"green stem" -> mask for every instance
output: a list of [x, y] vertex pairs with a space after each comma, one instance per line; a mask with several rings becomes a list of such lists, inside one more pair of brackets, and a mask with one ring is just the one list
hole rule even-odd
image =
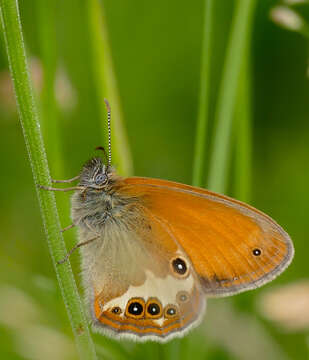
[[107, 121], [105, 105], [103, 101], [104, 97], [108, 99], [111, 105], [112, 113], [112, 150], [113, 162], [116, 166], [119, 173], [126, 176], [133, 174], [133, 164], [128, 141], [125, 129], [122, 112], [116, 77], [113, 68], [113, 64], [111, 56], [111, 52], [108, 39], [107, 27], [104, 12], [103, 4], [96, 0], [88, 0], [87, 7], [89, 21], [91, 42], [90, 46], [92, 53], [92, 67], [94, 71], [94, 79], [98, 98], [100, 106], [100, 116], [104, 133], [104, 138], [107, 139]]
[[250, 49], [246, 49], [246, 56], [244, 57], [243, 70], [240, 76], [236, 110], [235, 115], [236, 115], [235, 128], [236, 151], [235, 158], [235, 189], [234, 194], [237, 199], [247, 202], [251, 201], [250, 200], [251, 168], [252, 139], [251, 134], [251, 84], [250, 53]]
[[[50, 178], [44, 145], [41, 134], [37, 111], [34, 103], [32, 87], [29, 75], [18, 7], [17, 0], [0, 0], [1, 18], [5, 40], [10, 69], [17, 101], [20, 119], [32, 170], [35, 184], [50, 185]], [[56, 261], [63, 258], [67, 252], [60, 232], [59, 219], [56, 207], [54, 193], [37, 189], [37, 193], [40, 205], [45, 230], [51, 255], [59, 283], [71, 324], [80, 356], [83, 359], [96, 359], [96, 356], [92, 340], [89, 333], [87, 322], [71, 269], [69, 262], [67, 262], [63, 265], [57, 266]]]
[[237, 94], [239, 77], [245, 49], [247, 44], [248, 36], [251, 31], [253, 16], [256, 0], [238, 0], [233, 19], [231, 32], [228, 44], [227, 51], [219, 93], [215, 116], [215, 121], [216, 129], [214, 139], [214, 147], [210, 162], [209, 189], [219, 192], [225, 192], [227, 181], [227, 173], [230, 148], [230, 142], [231, 132]]
[[202, 54], [200, 84], [199, 103], [197, 123], [195, 149], [193, 173], [193, 185], [201, 187], [203, 179], [203, 168], [205, 161], [206, 135], [208, 120], [209, 100], [211, 56], [212, 39], [213, 17], [213, 0], [205, 0], [204, 25], [203, 33]]

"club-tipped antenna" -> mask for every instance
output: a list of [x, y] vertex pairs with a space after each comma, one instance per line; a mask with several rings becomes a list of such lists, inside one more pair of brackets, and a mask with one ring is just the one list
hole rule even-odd
[[106, 152], [104, 147], [103, 146], [99, 146], [94, 149], [96, 150], [101, 150], [103, 152], [104, 156], [105, 159], [108, 164], [108, 156]]
[[107, 114], [108, 130], [108, 165], [110, 168], [111, 164], [111, 108], [109, 103], [107, 99], [105, 98], [104, 97], [104, 101], [106, 105], [107, 110]]

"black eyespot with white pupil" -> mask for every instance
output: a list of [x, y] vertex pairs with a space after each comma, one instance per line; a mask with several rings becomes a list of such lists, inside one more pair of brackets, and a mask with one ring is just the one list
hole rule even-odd
[[261, 250], [257, 248], [252, 251], [252, 252], [254, 256], [260, 256], [261, 254]]
[[159, 305], [155, 303], [150, 303], [147, 308], [147, 312], [151, 315], [157, 315], [159, 314], [161, 310]]
[[186, 263], [183, 259], [179, 258], [177, 258], [172, 261], [172, 263], [173, 269], [180, 275], [185, 275], [187, 271], [187, 267]]
[[121, 308], [119, 307], [114, 307], [112, 310], [113, 313], [116, 314], [120, 314], [121, 312]]
[[104, 184], [107, 180], [107, 175], [103, 173], [96, 175], [95, 178], [95, 183], [96, 185], [100, 185]]
[[176, 314], [176, 309], [172, 307], [170, 308], [168, 308], [166, 312], [168, 315], [172, 316]]
[[168, 304], [165, 308], [164, 313], [164, 317], [169, 319], [170, 318], [175, 318], [173, 317], [177, 316], [178, 312], [176, 305], [172, 304]]
[[128, 312], [133, 315], [139, 315], [143, 313], [143, 305], [138, 302], [133, 302], [129, 305], [128, 310]]

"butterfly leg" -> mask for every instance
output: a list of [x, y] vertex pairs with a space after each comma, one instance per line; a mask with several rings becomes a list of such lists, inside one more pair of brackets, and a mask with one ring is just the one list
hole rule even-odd
[[54, 183], [70, 183], [75, 181], [79, 179], [80, 177], [80, 175], [78, 175], [70, 179], [64, 180], [57, 180], [51, 179], [51, 182]]
[[86, 187], [78, 186], [71, 187], [65, 188], [58, 188], [52, 187], [41, 185], [36, 185], [41, 189], [42, 189], [50, 191], [60, 191], [64, 192], [71, 191], [80, 190], [84, 190], [85, 188]]
[[67, 226], [61, 230], [62, 233], [76, 226], [77, 225], [73, 223], [73, 224]]
[[58, 261], [57, 262], [58, 265], [65, 263], [73, 252], [77, 249], [82, 246], [84, 246], [90, 243], [99, 238], [99, 236], [97, 236], [95, 237], [83, 242], [81, 242], [74, 246], [66, 255], [62, 260]]

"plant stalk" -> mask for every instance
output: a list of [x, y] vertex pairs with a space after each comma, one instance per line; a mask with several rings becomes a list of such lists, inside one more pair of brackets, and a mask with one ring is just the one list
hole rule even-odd
[[215, 115], [215, 130], [213, 150], [210, 161], [210, 168], [208, 186], [211, 190], [224, 193], [226, 190], [228, 176], [227, 175], [231, 149], [230, 144], [231, 143], [232, 121], [234, 117], [235, 107], [237, 97], [239, 78], [249, 34], [252, 30], [253, 15], [255, 7], [256, 0], [238, 0], [237, 3], [232, 23], [230, 37], [228, 43], [226, 58], [224, 63], [222, 79], [220, 87]]
[[208, 118], [209, 117], [210, 83], [211, 54], [212, 42], [213, 14], [213, 0], [205, 0], [204, 23], [203, 32], [202, 55], [201, 65], [199, 103], [197, 123], [195, 149], [193, 173], [193, 180], [192, 182], [194, 186], [202, 186], [203, 178], [203, 171], [205, 160], [206, 141]]
[[[20, 120], [33, 174], [35, 184], [50, 185], [50, 179], [49, 170], [36, 107], [34, 101], [33, 92], [29, 74], [17, 0], [0, 0], [1, 19], [10, 69], [14, 87], [18, 108]], [[87, 322], [82, 303], [80, 299], [69, 261], [59, 267], [55, 261], [62, 259], [66, 253], [65, 245], [60, 230], [59, 219], [56, 207], [54, 193], [47, 191], [37, 189], [37, 192], [44, 226], [47, 237], [48, 245], [61, 291], [66, 307], [71, 324], [78, 350], [81, 359], [96, 359], [96, 355], [91, 337], [89, 331]]]

